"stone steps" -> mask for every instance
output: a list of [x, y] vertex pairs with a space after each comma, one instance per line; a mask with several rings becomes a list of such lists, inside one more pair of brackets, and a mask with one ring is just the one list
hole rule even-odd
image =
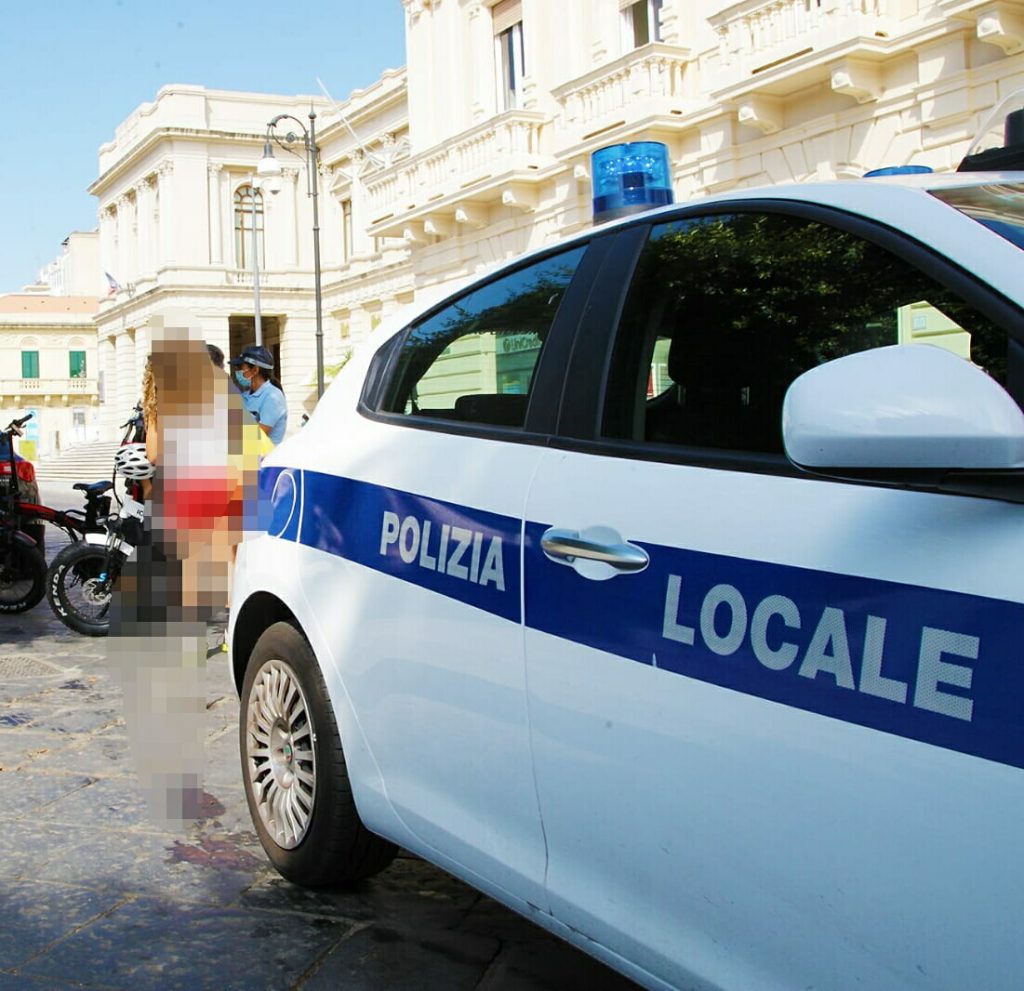
[[97, 443], [75, 445], [56, 455], [50, 456], [35, 463], [37, 478], [41, 481], [50, 481], [61, 480], [75, 482], [81, 481], [90, 482], [111, 478], [113, 473], [113, 459], [120, 444], [116, 442]]

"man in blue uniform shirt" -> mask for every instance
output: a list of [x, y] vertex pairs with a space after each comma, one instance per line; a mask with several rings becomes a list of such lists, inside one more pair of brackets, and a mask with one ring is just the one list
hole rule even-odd
[[287, 425], [287, 409], [283, 391], [279, 383], [272, 373], [274, 365], [272, 354], [264, 347], [255, 345], [244, 348], [240, 356], [232, 359], [229, 363], [235, 370], [235, 378], [242, 391], [242, 396], [246, 409], [253, 415], [261, 430], [268, 435], [275, 446], [283, 440]]

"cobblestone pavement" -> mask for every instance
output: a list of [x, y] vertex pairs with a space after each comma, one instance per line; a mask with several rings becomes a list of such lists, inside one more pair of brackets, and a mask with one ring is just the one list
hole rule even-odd
[[[270, 868], [251, 826], [242, 789], [237, 751], [237, 700], [228, 675], [227, 654], [213, 653], [208, 674], [208, 720], [205, 818], [184, 834], [164, 832], [146, 819], [124, 733], [119, 692], [107, 674], [103, 640], [78, 636], [56, 621], [45, 601], [29, 613], [0, 620], [0, 991], [16, 989], [350, 989], [524, 991], [528, 989], [618, 991], [635, 985], [418, 858], [402, 856], [383, 874], [348, 891], [312, 892], [289, 885]], [[43, 494], [59, 505], [72, 505], [70, 491], [54, 486]]]

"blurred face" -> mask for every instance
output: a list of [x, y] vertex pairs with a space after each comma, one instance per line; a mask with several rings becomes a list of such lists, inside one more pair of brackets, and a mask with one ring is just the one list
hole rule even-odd
[[157, 396], [161, 414], [178, 415], [192, 413], [207, 407], [214, 391], [215, 371], [204, 348], [196, 342], [166, 341], [155, 345], [152, 357], [152, 365], [157, 387]]

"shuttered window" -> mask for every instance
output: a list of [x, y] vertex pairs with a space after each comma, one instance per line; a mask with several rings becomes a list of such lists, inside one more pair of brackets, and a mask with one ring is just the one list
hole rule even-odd
[[498, 111], [514, 109], [521, 105], [522, 82], [525, 71], [525, 62], [521, 5], [520, 0], [503, 0], [492, 8], [492, 13], [496, 50], [498, 101]]
[[494, 32], [496, 36], [522, 21], [521, 0], [502, 0], [492, 8], [492, 15]]

